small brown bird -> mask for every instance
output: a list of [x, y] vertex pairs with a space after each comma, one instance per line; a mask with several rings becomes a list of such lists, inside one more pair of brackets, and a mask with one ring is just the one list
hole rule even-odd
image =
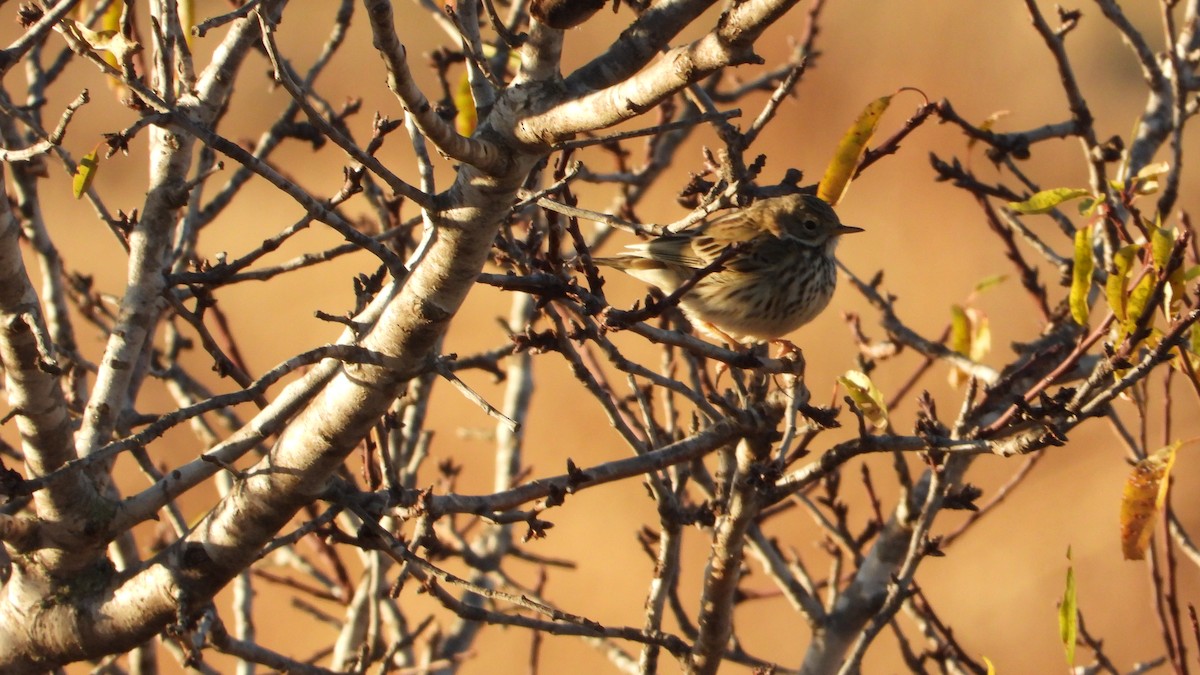
[[816, 196], [796, 194], [758, 200], [750, 206], [709, 220], [692, 229], [630, 246], [616, 257], [594, 259], [595, 263], [618, 269], [669, 294], [719, 257], [730, 245], [742, 243], [744, 247], [725, 263], [722, 269], [703, 278], [681, 298], [680, 307], [704, 332], [733, 344], [776, 340], [814, 319], [828, 304], [835, 290], [837, 275], [833, 252], [841, 235], [863, 230], [842, 224], [831, 207]]

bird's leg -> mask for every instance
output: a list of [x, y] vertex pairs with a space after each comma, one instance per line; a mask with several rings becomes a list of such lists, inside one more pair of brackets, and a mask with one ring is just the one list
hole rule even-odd
[[[724, 346], [729, 350], [753, 356], [756, 347], [760, 342], [747, 343], [737, 339], [710, 322], [700, 321], [694, 321], [695, 325], [704, 333], [713, 339], [724, 342]], [[715, 376], [718, 381], [720, 376], [729, 370], [729, 365], [724, 362], [719, 362]], [[793, 345], [786, 343], [792, 346], [792, 352], [800, 351]]]
[[725, 342], [725, 346], [730, 349], [736, 351], [742, 346], [741, 342], [711, 323], [703, 321], [696, 322], [698, 328], [712, 338]]
[[[725, 347], [738, 352], [742, 347], [741, 343], [730, 335], [713, 324], [705, 321], [696, 321], [695, 324], [700, 330], [713, 339], [724, 342]], [[714, 382], [719, 381], [720, 377], [729, 370], [729, 365], [724, 362], [718, 362], [717, 369], [714, 378]]]

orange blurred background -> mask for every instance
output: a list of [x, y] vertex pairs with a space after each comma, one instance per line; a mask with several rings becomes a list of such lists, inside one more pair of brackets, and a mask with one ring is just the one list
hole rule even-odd
[[[923, 563], [916, 581], [972, 657], [988, 656], [1000, 673], [1054, 672], [1064, 666], [1056, 611], [1071, 546], [1086, 626], [1121, 669], [1162, 654], [1145, 565], [1121, 560], [1115, 514], [1128, 467], [1123, 447], [1101, 421], [1094, 421], [1049, 455], [1007, 502], [936, 558]], [[761, 183], [775, 183], [792, 167], [805, 171], [805, 184], [817, 181], [840, 137], [866, 103], [905, 86], [919, 88], [932, 100], [949, 99], [962, 116], [980, 122], [995, 111], [1008, 110], [996, 130], [1021, 130], [1068, 119], [1069, 113], [1052, 57], [1032, 28], [1023, 2], [857, 2], [830, 0], [820, 21], [819, 56], [756, 146], [768, 159]], [[933, 179], [928, 155], [967, 158], [984, 181], [998, 176], [978, 147], [970, 154], [959, 131], [931, 120], [856, 181], [839, 210], [843, 221], [868, 230], [842, 243], [838, 257], [862, 278], [881, 270], [903, 321], [927, 336], [937, 336], [979, 280], [1013, 271], [968, 194]], [[636, 481], [586, 490], [544, 516], [556, 524], [546, 539], [526, 544], [537, 555], [576, 560], [576, 570], [552, 569], [546, 592], [562, 609], [612, 625], [640, 625], [651, 566], [634, 537], [640, 525], [657, 525], [654, 505]], [[242, 283], [216, 293], [255, 377], [297, 352], [334, 340], [341, 328], [313, 317], [314, 309], [342, 315], [353, 306], [352, 275], [376, 269], [369, 257], [357, 254], [268, 283]], [[534, 359], [538, 395], [526, 427], [525, 462], [534, 478], [562, 473], [568, 456], [581, 468], [629, 453], [561, 360], [547, 356]], [[1082, 22], [1066, 41], [1079, 81], [1097, 119], [1098, 135], [1128, 137], [1146, 100], [1137, 61], [1096, 7], [1084, 2]], [[70, 269], [95, 276], [97, 288], [120, 297], [124, 281], [124, 254], [87, 203], [70, 199], [70, 176], [55, 165], [45, 186], [47, 221]], [[440, 382], [428, 427], [436, 432], [427, 483], [438, 461], [449, 458], [467, 467], [457, 490], [473, 494], [491, 489], [493, 420]], [[384, 86], [384, 71], [359, 6], [345, 46], [315, 88], [332, 105], [361, 96], [364, 110], [349, 123], [360, 141], [369, 137], [373, 112], [398, 119], [402, 109]], [[807, 381], [817, 403], [833, 400], [836, 376], [855, 366], [856, 350], [841, 313], [859, 312], [868, 335], [881, 338], [874, 311], [845, 283], [828, 312], [793, 337], [808, 359]], [[201, 238], [201, 254], [238, 256], [303, 215], [301, 207], [254, 180]], [[94, 98], [76, 117], [64, 144], [76, 159], [135, 118], [106, 91], [103, 77], [79, 62], [51, 90], [47, 126], [83, 86]], [[737, 614], [736, 634], [749, 653], [795, 667], [805, 651], [809, 629], [780, 597], [743, 603]], [[255, 617], [262, 645], [302, 659], [336, 638], [336, 629], [290, 607], [287, 599], [260, 584]], [[269, 62], [253, 53], [220, 132], [235, 141], [253, 141], [288, 103], [287, 92], [269, 85]], [[995, 348], [984, 361], [999, 368], [1011, 357], [1010, 342], [1033, 339], [1041, 328], [1015, 278], [975, 302], [991, 319]], [[472, 294], [446, 340], [445, 351], [466, 355], [506, 342], [496, 318], [507, 316], [510, 298], [482, 286]], [[325, 40], [336, 2], [294, 2], [277, 34], [282, 52], [303, 73]], [[316, 153], [294, 140], [274, 156], [274, 163], [320, 197], [339, 189], [346, 158], [331, 144]], [[146, 189], [145, 141], [138, 138], [129, 155], [104, 161], [94, 184], [112, 211], [138, 209]], [[673, 195], [702, 164], [701, 146], [720, 147], [714, 133], [700, 128], [637, 216], [648, 222], [669, 222], [684, 214]], [[525, 630], [486, 628], [464, 673], [527, 673], [531, 635]], [[1044, 187], [1087, 185], [1087, 168], [1077, 141], [1044, 142], [1021, 168]], [[424, 55], [445, 43], [445, 35], [414, 3], [398, 2], [397, 22], [414, 70], [432, 98], [440, 96]], [[584, 62], [613, 39], [632, 17], [624, 6], [615, 16], [606, 10], [566, 37], [564, 71]], [[576, 637], [545, 637], [541, 672], [612, 672], [603, 654]], [[849, 463], [842, 488], [858, 528], [869, 518], [859, 466], [867, 465], [888, 509], [895, 494], [887, 456]], [[798, 510], [774, 520], [770, 531], [824, 576], [819, 529]], [[1186, 448], [1177, 462], [1173, 504], [1186, 526], [1199, 527], [1193, 452]], [[757, 48], [770, 67], [783, 61], [805, 21], [802, 4], [763, 37]], [[709, 539], [694, 529], [688, 535], [681, 589], [694, 611]], [[984, 488], [985, 503], [1024, 460], [982, 457], [973, 464], [968, 480]], [[338, 237], [317, 224], [264, 260], [269, 264], [340, 243]], [[149, 449], [156, 461], [176, 464], [196, 456], [196, 442], [179, 429]], [[937, 399], [943, 419], [952, 419], [962, 400], [940, 365], [921, 382]], [[885, 395], [906, 380], [920, 359], [908, 352], [872, 373]], [[416, 182], [408, 141], [398, 131], [379, 155], [398, 175]], [[1196, 398], [1177, 386], [1173, 438], [1196, 437]], [[868, 654], [864, 673], [904, 672], [886, 631]], [[1156, 3], [1126, 3], [1126, 11], [1156, 47], [1163, 43]], [[921, 101], [915, 93], [900, 93], [881, 124], [879, 137], [890, 135]], [[626, 306], [644, 296], [645, 288], [626, 278], [610, 278], [609, 297]], [[579, 186], [580, 206], [603, 211], [613, 195], [606, 187]], [[139, 412], [165, 411], [171, 405], [162, 388], [151, 382], [139, 402]], [[504, 389], [481, 372], [462, 377], [496, 406]], [[1199, 584], [1195, 567], [1180, 561], [1181, 601], [1195, 603]], [[401, 600], [417, 620], [436, 608], [410, 584]], [[1028, 220], [1061, 254], [1071, 247], [1049, 220]], [[120, 482], [126, 494], [147, 485], [131, 461], [122, 460]], [[211, 487], [182, 502], [191, 520], [213, 503]], [[1160, 444], [1162, 390], [1152, 390], [1151, 446]], [[617, 336], [628, 354], [657, 363], [654, 351], [630, 336]], [[746, 587], [773, 594], [775, 588], [752, 559]], [[1198, 200], [1188, 166], [1179, 208], [1195, 212]], [[227, 2], [197, 0], [198, 20], [228, 10]], [[80, 328], [80, 343], [88, 356], [96, 359], [103, 343]], [[913, 418], [912, 396], [895, 414], [898, 430], [909, 429]], [[196, 42], [199, 67], [225, 30]], [[765, 95], [743, 102], [742, 126], [757, 116]], [[533, 584], [537, 569], [514, 562], [510, 574]], [[943, 513], [934, 533], [952, 531], [962, 515]], [[16, 99], [24, 86], [19, 67], [4, 83]], [[438, 188], [449, 186], [453, 167], [438, 161]], [[594, 171], [608, 170], [602, 153], [582, 157]], [[1055, 299], [1066, 297], [1053, 273], [1042, 271]], [[817, 451], [845, 437], [832, 432], [817, 439]], [[686, 37], [697, 36], [716, 20], [711, 12]], [[216, 190], [232, 171], [210, 178], [207, 195]], [[347, 205], [350, 214], [369, 213], [360, 199]], [[1194, 133], [1187, 136], [1186, 154], [1200, 152]], [[316, 603], [336, 618], [343, 614], [337, 604]], [[921, 645], [909, 620], [901, 615], [904, 631]], [[204, 359], [192, 356], [198, 372], [209, 374]], [[231, 663], [213, 655], [210, 662], [223, 671]], [[48, 53], [57, 53], [62, 39], [53, 35]], [[1053, 4], [1039, 3], [1053, 25]], [[642, 145], [628, 144], [639, 161]], [[676, 667], [664, 657], [663, 673]]]

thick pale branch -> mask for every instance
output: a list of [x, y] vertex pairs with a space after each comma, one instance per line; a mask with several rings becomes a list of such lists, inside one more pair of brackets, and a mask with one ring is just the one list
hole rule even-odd
[[[130, 255], [128, 279], [118, 322], [108, 339], [92, 395], [87, 406], [77, 444], [80, 456], [89, 455], [106, 442], [135, 394], [137, 373], [146, 353], [144, 346], [155, 328], [164, 305], [162, 294], [166, 287], [165, 271], [169, 269], [177, 211], [183, 199], [192, 157], [193, 142], [184, 128], [173, 124], [151, 128], [150, 185], [140, 219], [129, 236]], [[187, 120], [197, 126], [207, 126], [224, 106], [231, 89], [236, 71], [259, 33], [257, 22], [244, 19], [237, 23], [215, 53], [213, 63], [201, 78], [198, 87], [198, 97], [187, 105], [187, 113], [174, 116], [175, 121]]]
[[527, 40], [520, 50], [521, 62], [514, 84], [530, 81], [549, 81], [561, 78], [560, 66], [563, 43], [563, 32], [535, 22], [532, 27]]
[[[38, 337], [39, 331], [44, 337], [46, 329], [42, 322], [40, 302], [27, 274], [19, 245], [20, 228], [6, 198], [0, 201], [0, 362], [3, 366], [8, 403], [15, 414], [29, 476], [43, 476], [74, 459], [73, 428], [52, 354], [42, 352], [48, 340]], [[74, 537], [83, 533], [90, 523], [81, 521], [94, 510], [83, 505], [97, 505], [98, 494], [81, 473], [55, 480], [34, 497], [38, 517], [61, 530], [54, 539], [61, 548], [52, 549], [42, 562], [54, 569], [66, 563], [74, 556], [64, 556], [64, 551], [79, 543]], [[4, 180], [0, 173], [0, 194], [4, 194]]]
[[[60, 663], [134, 647], [188, 610], [178, 604], [181, 597], [189, 603], [203, 603], [257, 558], [258, 552], [298, 510], [322, 494], [344, 460], [386, 412], [408, 379], [424, 370], [434, 356], [435, 347], [478, 276], [490, 250], [497, 224], [505, 215], [535, 157], [526, 158], [504, 179], [487, 178], [470, 166], [460, 169], [456, 183], [445, 198], [452, 205], [435, 215], [437, 234], [420, 262], [405, 279], [383, 290], [364, 314], [375, 317], [374, 327], [357, 344], [388, 359], [388, 365], [344, 365], [289, 423], [266, 458], [244, 473], [231, 491], [188, 536], [169, 547], [150, 564], [112, 588], [101, 589], [67, 617], [57, 608], [22, 608], [48, 621], [87, 624], [88, 630], [70, 645], [47, 644], [35, 634], [23, 642], [21, 650], [0, 656], [0, 669], [30, 669], [32, 664]], [[17, 630], [18, 615], [0, 616], [0, 629]], [[93, 611], [107, 612], [118, 621], [96, 616]]]
[[597, 90], [609, 87], [624, 80], [640, 70], [665, 48], [671, 39], [694, 21], [710, 7], [715, 4], [715, 0], [666, 0], [654, 3], [635, 20], [618, 38], [608, 50], [570, 75], [566, 81], [571, 89]]
[[[333, 360], [348, 363], [367, 363], [382, 366], [389, 365], [390, 359], [352, 345], [327, 345], [297, 355], [276, 366], [245, 388], [228, 394], [215, 396], [174, 410], [159, 417], [138, 432], [109, 443], [86, 457], [68, 462], [51, 474], [27, 480], [23, 486], [28, 491], [40, 490], [69, 472], [83, 470], [114, 459], [120, 453], [144, 447], [178, 425], [204, 414], [261, 398], [273, 384], [300, 368], [331, 360], [328, 364], [307, 373], [302, 381], [305, 386], [314, 386], [323, 381], [321, 373], [330, 368]], [[264, 409], [253, 426], [262, 428], [266, 421], [279, 417], [278, 400], [268, 409]], [[228, 441], [217, 446], [214, 451], [226, 446]]]
[[80, 456], [87, 456], [106, 442], [135, 395], [135, 378], [144, 354], [143, 347], [157, 325], [164, 303], [162, 294], [166, 287], [165, 270], [169, 268], [167, 256], [172, 247], [175, 215], [181, 189], [191, 164], [191, 142], [176, 129], [156, 128], [152, 130], [151, 188], [148, 192], [142, 216], [130, 237], [129, 279], [121, 305], [121, 313], [107, 343], [94, 388], [86, 410], [78, 442]]
[[529, 117], [520, 130], [520, 140], [532, 144], [543, 143], [552, 144], [578, 133], [611, 126], [645, 113], [673, 94], [726, 66], [760, 62], [760, 58], [754, 53], [753, 44], [758, 35], [790, 8], [796, 0], [757, 0], [739, 4], [726, 14], [713, 30], [690, 44], [673, 49], [637, 74], [596, 92], [584, 95]]
[[40, 537], [42, 529], [40, 522], [33, 518], [4, 514], [0, 514], [0, 540], [12, 550], [18, 551], [31, 550], [41, 544]]

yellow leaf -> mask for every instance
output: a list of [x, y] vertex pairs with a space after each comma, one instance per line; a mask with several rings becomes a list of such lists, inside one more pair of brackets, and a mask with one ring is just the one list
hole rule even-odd
[[970, 324], [965, 310], [960, 305], [951, 305], [951, 331], [949, 343], [950, 349], [965, 356], [970, 352]]
[[982, 655], [982, 659], [986, 667], [986, 675], [995, 675], [996, 671], [994, 666], [988, 657]]
[[[951, 328], [949, 342], [949, 348], [960, 354], [967, 355], [971, 346], [970, 322], [965, 310], [960, 305], [951, 305]], [[948, 378], [950, 385], [957, 388], [966, 381], [966, 375], [961, 368], [956, 366], [951, 368]]]
[[[1157, 192], [1160, 187], [1160, 180], [1162, 175], [1170, 171], [1170, 164], [1166, 161], [1144, 166], [1131, 180], [1135, 193], [1139, 195], [1148, 195]], [[1109, 182], [1117, 191], [1124, 191], [1127, 185], [1116, 181]]]
[[192, 29], [195, 25], [194, 15], [194, 4], [193, 0], [177, 0], [177, 9], [180, 25], [186, 42], [189, 47], [192, 45]]
[[[1010, 114], [1008, 110], [995, 111], [990, 115], [979, 125], [979, 129], [986, 132], [991, 130], [998, 120]], [[974, 146], [978, 139], [974, 137], [970, 137], [967, 142], [967, 146], [968, 150]]]
[[456, 129], [462, 136], [469, 136], [474, 132], [477, 122], [477, 113], [468, 75], [464, 72], [460, 79], [453, 98], [457, 111], [455, 122]]
[[[951, 308], [951, 329], [949, 343], [950, 349], [975, 361], [979, 361], [990, 351], [991, 343], [990, 325], [986, 314], [974, 308], [964, 308], [954, 304]], [[949, 381], [952, 386], [958, 387], [967, 381], [968, 373], [957, 367], [953, 367], [949, 375]]]
[[1133, 244], [1124, 247], [1115, 252], [1113, 256], [1114, 271], [1109, 274], [1106, 281], [1105, 290], [1107, 301], [1115, 317], [1120, 321], [1125, 321], [1126, 315], [1125, 288], [1135, 255], [1140, 250], [1140, 246]]
[[978, 310], [968, 309], [968, 315], [972, 323], [972, 337], [971, 346], [968, 356], [974, 361], [981, 361], [990, 351], [992, 343], [990, 328], [990, 323], [986, 314]]
[[1156, 178], [1170, 171], [1170, 164], [1165, 161], [1147, 165], [1139, 171], [1135, 178], [1140, 180], [1150, 178]]
[[72, 190], [75, 198], [80, 199], [85, 192], [89, 189], [98, 169], [99, 160], [97, 152], [94, 150], [81, 158], [74, 173]]
[[1094, 270], [1094, 265], [1092, 249], [1092, 228], [1090, 226], [1077, 229], [1075, 234], [1074, 249], [1074, 260], [1069, 300], [1072, 318], [1079, 324], [1084, 326], [1088, 324], [1089, 312], [1088, 297], [1090, 292]]
[[1181, 441], [1176, 441], [1138, 462], [1128, 477], [1122, 493], [1120, 513], [1120, 532], [1123, 555], [1126, 560], [1143, 560], [1151, 538], [1157, 517], [1165, 504], [1170, 480], [1170, 475]]
[[[519, 50], [509, 50], [506, 67], [510, 72], [521, 64], [521, 55]], [[490, 60], [495, 58], [499, 52], [495, 45], [485, 42], [482, 46], [481, 53], [485, 58]]]
[[851, 370], [846, 372], [844, 376], [839, 377], [839, 381], [846, 389], [851, 399], [866, 419], [877, 429], [885, 429], [888, 424], [888, 412], [881, 393], [867, 375], [859, 371]]
[[979, 129], [986, 131], [990, 131], [998, 120], [1009, 115], [1011, 111], [1005, 110], [1001, 110], [995, 112], [990, 115], [979, 125]]
[[1024, 201], [1018, 202], [1009, 202], [1007, 205], [1009, 209], [1022, 214], [1042, 214], [1047, 213], [1066, 201], [1090, 195], [1089, 190], [1080, 188], [1054, 188], [1036, 193]]
[[828, 165], [817, 189], [817, 196], [832, 205], [837, 205], [845, 193], [866, 150], [867, 144], [878, 126], [879, 119], [889, 106], [892, 95], [878, 98], [867, 105], [853, 124], [840, 141], [837, 150]]
[[1077, 640], [1078, 614], [1076, 581], [1071, 561], [1071, 551], [1069, 547], [1067, 552], [1068, 564], [1063, 597], [1059, 605], [1059, 617], [1060, 639], [1064, 647], [1069, 668], [1074, 669], [1075, 649]]
[[102, 32], [112, 31], [114, 32], [120, 30], [120, 22], [124, 8], [124, 3], [119, 0], [114, 0], [108, 7], [100, 19], [100, 23]]
[[[121, 28], [121, 20], [124, 9], [124, 3], [118, 0], [114, 0], [108, 7], [105, 12], [100, 18], [101, 34], [117, 34]], [[108, 76], [108, 85], [114, 93], [119, 101], [127, 98], [128, 88], [118, 77]], [[100, 55], [103, 60], [111, 66], [117, 69], [121, 69], [121, 64], [113, 53], [106, 51], [101, 51]]]

